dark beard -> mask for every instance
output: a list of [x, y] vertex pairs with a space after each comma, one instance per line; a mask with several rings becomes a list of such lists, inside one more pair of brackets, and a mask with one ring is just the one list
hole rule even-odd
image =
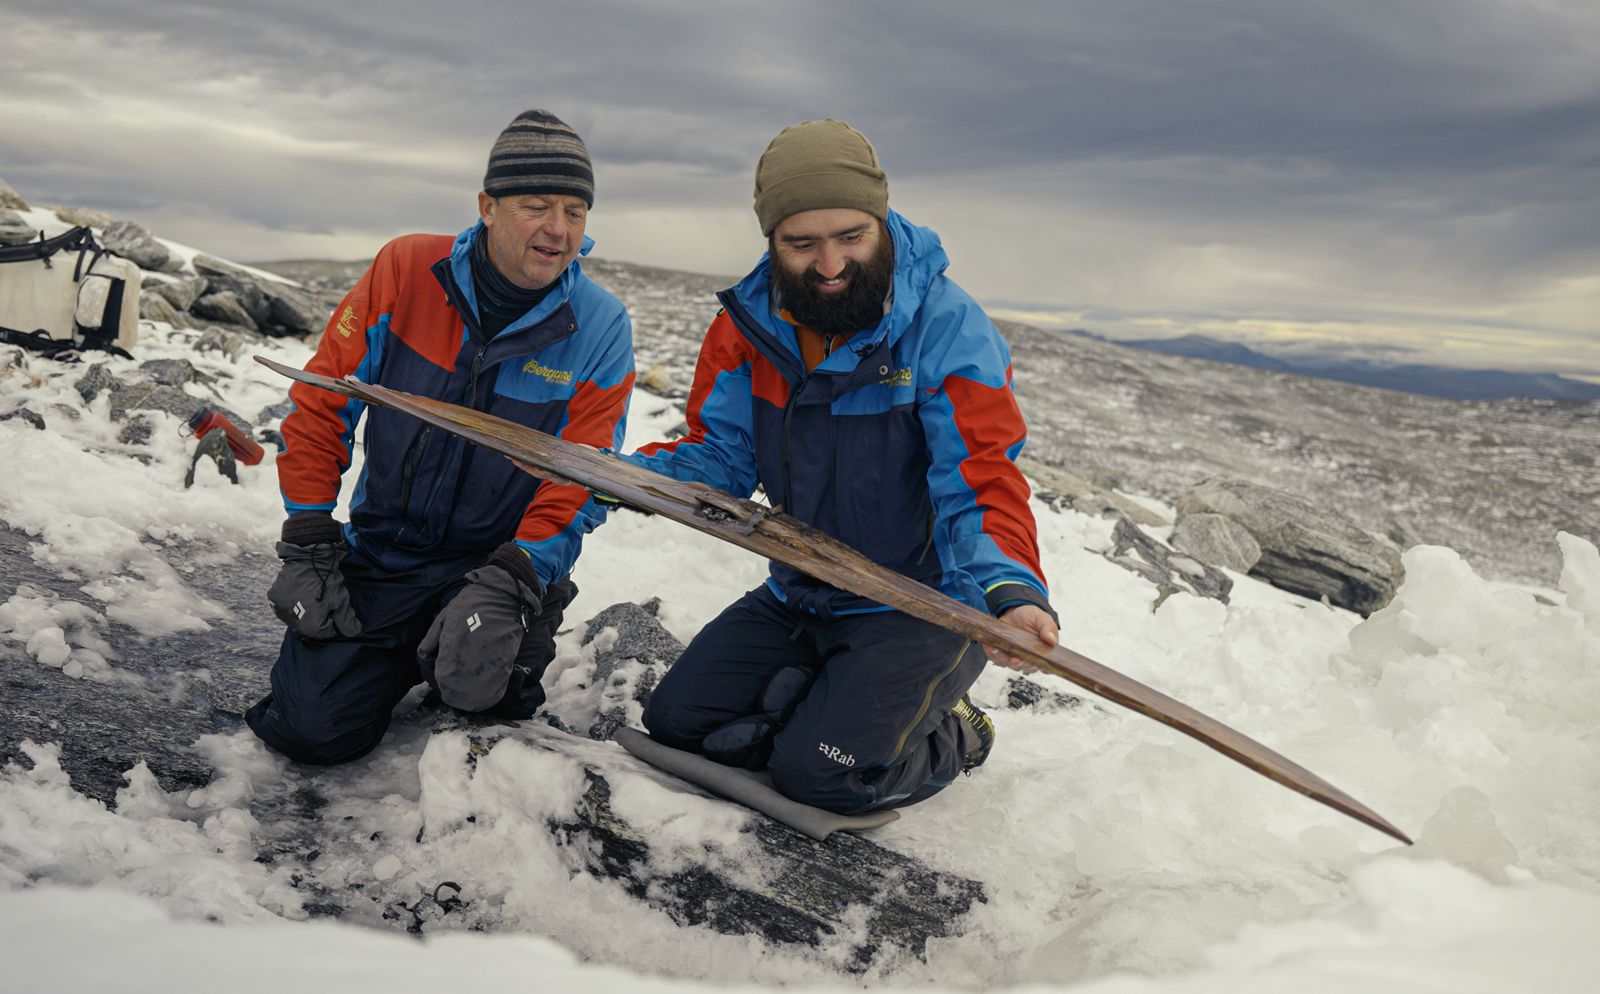
[[818, 288], [821, 278], [813, 267], [799, 274], [791, 273], [773, 253], [771, 277], [782, 305], [799, 324], [825, 335], [849, 335], [857, 331], [874, 327], [881, 322], [894, 270], [893, 244], [887, 229], [880, 227], [879, 245], [873, 256], [865, 264], [852, 260], [846, 263], [842, 274], [848, 277], [848, 287], [841, 293], [823, 294]]

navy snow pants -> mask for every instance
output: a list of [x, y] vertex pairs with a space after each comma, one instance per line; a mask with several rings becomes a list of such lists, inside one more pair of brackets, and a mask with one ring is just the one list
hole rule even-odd
[[901, 806], [925, 799], [950, 784], [963, 767], [962, 722], [949, 711], [976, 680], [987, 661], [981, 645], [896, 611], [823, 618], [786, 607], [764, 585], [735, 602], [696, 636], [647, 701], [643, 720], [651, 736], [664, 744], [752, 770], [766, 767], [777, 790], [796, 801], [844, 814]]
[[[378, 569], [352, 548], [341, 565], [344, 583], [364, 630], [358, 637], [321, 641], [305, 640], [287, 631], [270, 676], [270, 693], [246, 712], [247, 725], [270, 747], [298, 763], [333, 764], [356, 760], [379, 744], [389, 725], [392, 710], [411, 689], [426, 679], [415, 654], [439, 610], [465, 585], [464, 574], [482, 564], [480, 558], [433, 563], [403, 574]], [[549, 585], [540, 615], [529, 623], [505, 696], [485, 713], [512, 718], [530, 717], [546, 697], [539, 681], [555, 653], [554, 640], [564, 609], [576, 593], [576, 587], [568, 579]]]

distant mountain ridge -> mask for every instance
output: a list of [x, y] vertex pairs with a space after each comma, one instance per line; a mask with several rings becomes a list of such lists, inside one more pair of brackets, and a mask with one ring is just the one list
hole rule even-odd
[[1283, 357], [1261, 352], [1245, 345], [1193, 334], [1167, 339], [1114, 339], [1081, 329], [1072, 329], [1070, 333], [1115, 345], [1409, 393], [1455, 400], [1493, 400], [1519, 398], [1582, 401], [1600, 400], [1600, 385], [1551, 374], [1520, 373], [1496, 370], [1473, 370], [1416, 363], [1392, 364], [1365, 359], [1328, 356]]

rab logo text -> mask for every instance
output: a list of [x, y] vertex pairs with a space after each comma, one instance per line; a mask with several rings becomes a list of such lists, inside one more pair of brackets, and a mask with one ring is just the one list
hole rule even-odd
[[540, 364], [537, 359], [531, 359], [521, 368], [525, 372], [542, 378], [549, 382], [565, 385], [570, 384], [572, 377], [572, 372], [553, 369]]
[[853, 767], [856, 761], [853, 756], [844, 754], [842, 750], [824, 743], [819, 743], [819, 751], [831, 760], [847, 767]]
[[895, 387], [911, 386], [912, 380], [912, 369], [908, 366], [899, 369], [890, 375], [878, 381], [880, 385]]

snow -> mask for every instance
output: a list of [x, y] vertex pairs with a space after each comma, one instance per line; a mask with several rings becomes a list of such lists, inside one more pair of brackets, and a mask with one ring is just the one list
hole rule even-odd
[[[793, 950], [677, 924], [609, 883], [570, 871], [547, 829], [582, 795], [584, 761], [616, 770], [614, 809], [649, 832], [663, 859], [745, 873], [747, 811], [662, 788], [607, 743], [576, 743], [565, 756], [506, 739], [463, 776], [464, 733], [399, 720], [379, 751], [351, 766], [307, 774], [267, 751], [246, 731], [203, 736], [193, 747], [216, 771], [204, 789], [165, 791], [143, 763], [131, 768], [113, 809], [73, 790], [55, 743], [33, 741], [0, 775], [0, 992], [329, 990], [395, 992], [512, 985], [596, 991], [825, 990], [860, 986], [1122, 992], [1588, 990], [1600, 962], [1600, 744], [1600, 551], [1576, 534], [1550, 534], [1565, 560], [1558, 590], [1536, 590], [1484, 581], [1451, 549], [1418, 546], [1405, 553], [1406, 581], [1393, 603], [1367, 620], [1236, 576], [1230, 605], [1175, 594], [1153, 610], [1155, 589], [1097, 554], [1111, 545], [1108, 521], [1035, 505], [1065, 644], [1239, 728], [1338, 784], [1418, 839], [1411, 849], [1263, 779], [1157, 723], [1107, 704], [1051, 713], [998, 709], [1007, 673], [990, 667], [973, 692], [996, 720], [1000, 744], [984, 768], [872, 835], [875, 842], [986, 886], [960, 937], [931, 941], [926, 960], [889, 961], [858, 981], [838, 971], [837, 949]], [[234, 486], [202, 464], [193, 488], [179, 488], [192, 444], [161, 414], [149, 445], [122, 443], [102, 398], [85, 409], [71, 387], [83, 370], [42, 362], [0, 373], [0, 415], [23, 404], [48, 419], [43, 432], [18, 419], [0, 422], [0, 518], [29, 536], [33, 571], [62, 582], [0, 591], [0, 650], [86, 681], [138, 683], [107, 636], [113, 622], [152, 638], [222, 623], [228, 611], [195, 586], [197, 548], [216, 561], [271, 548], [281, 516], [270, 452]], [[575, 576], [580, 591], [546, 680], [550, 710], [581, 725], [605, 691], [580, 679], [597, 646], [581, 646], [585, 620], [613, 602], [661, 597], [661, 621], [683, 641], [765, 573], [753, 556], [660, 519], [622, 514], [588, 539]], [[309, 782], [328, 803], [323, 822], [349, 825], [316, 860], [318, 882], [411, 901], [449, 881], [491, 913], [492, 931], [403, 936], [377, 912], [310, 921], [290, 870], [254, 858], [293, 826], [256, 816]], [[215, 378], [230, 407], [249, 413], [281, 399], [285, 384], [252, 362], [192, 352], [194, 333], [146, 324], [138, 358], [186, 357]], [[655, 439], [683, 416], [669, 400], [636, 393], [628, 445]], [[259, 351], [298, 366], [310, 355], [302, 343], [277, 341]]]

